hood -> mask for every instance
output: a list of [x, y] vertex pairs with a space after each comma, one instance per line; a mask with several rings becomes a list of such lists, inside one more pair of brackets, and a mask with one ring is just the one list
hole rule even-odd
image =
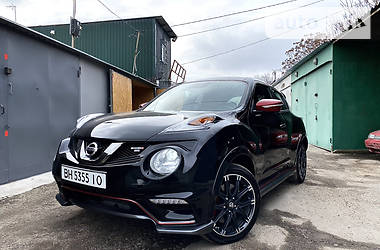
[[74, 132], [74, 136], [82, 138], [90, 138], [88, 137], [107, 139], [118, 141], [145, 141], [169, 127], [186, 119], [183, 114], [158, 113], [156, 112], [141, 111], [139, 112], [134, 112], [118, 114], [110, 114], [101, 116], [93, 119], [87, 122], [81, 127]]

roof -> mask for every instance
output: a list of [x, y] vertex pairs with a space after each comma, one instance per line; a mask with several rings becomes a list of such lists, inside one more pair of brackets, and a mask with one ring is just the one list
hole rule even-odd
[[168, 35], [169, 37], [173, 39], [174, 42], [177, 38], [177, 35], [175, 33], [169, 25], [162, 16], [155, 16], [156, 20], [161, 26]]
[[328, 46], [334, 42], [332, 41], [328, 41], [318, 47], [311, 52], [311, 53], [304, 57], [298, 62], [288, 70], [285, 73], [285, 74], [280, 77], [276, 82], [272, 84], [273, 87], [277, 85], [287, 77], [291, 74], [303, 64], [307, 61], [313, 57]]
[[275, 81], [272, 85], [274, 87], [276, 86], [286, 78], [292, 73], [291, 69], [290, 69], [286, 71], [280, 78]]
[[[162, 16], [150, 16], [148, 17], [131, 18], [127, 19], [119, 19], [105, 20], [99, 21], [83, 22], [82, 24], [104, 23], [108, 22], [123, 21], [143, 20], [144, 19], [155, 19], [157, 22], [163, 29], [174, 42], [177, 38], [177, 36], [170, 26]], [[68, 25], [68, 23], [63, 23], [65, 24], [54, 24], [44, 25], [30, 26], [30, 28], [44, 27], [49, 26], [53, 26]]]
[[208, 81], [243, 81], [249, 84], [254, 84], [259, 83], [263, 84], [268, 85], [262, 81], [251, 77], [240, 77], [229, 76], [225, 77], [218, 77], [206, 78], [198, 79], [190, 81], [184, 82], [185, 83], [199, 82]]
[[2, 17], [0, 17], [0, 24], [9, 28], [15, 31], [22, 33], [42, 42], [46, 43], [68, 52], [75, 55], [81, 56], [90, 60], [91, 61], [104, 65], [117, 72], [127, 76], [132, 79], [141, 81], [142, 82], [153, 87], [157, 87], [157, 85], [139, 76], [133, 74], [125, 70], [106, 62], [84, 52], [80, 50], [71, 47], [67, 45], [52, 38], [42, 34], [29, 28]]
[[[276, 86], [288, 76], [301, 66], [304, 63], [313, 57], [321, 51], [330, 45], [344, 38], [345, 37], [355, 29], [352, 26], [351, 28], [345, 31], [338, 37], [331, 40], [321, 45], [299, 61], [295, 65], [285, 72], [285, 74], [275, 82], [272, 86]], [[378, 5], [372, 9], [362, 17], [360, 22], [356, 24], [357, 28], [359, 28], [362, 26], [358, 26], [361, 22], [365, 22], [367, 19], [376, 14], [380, 11], [380, 5]]]

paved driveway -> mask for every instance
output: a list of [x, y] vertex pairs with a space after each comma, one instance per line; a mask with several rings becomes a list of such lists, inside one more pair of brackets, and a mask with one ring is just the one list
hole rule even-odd
[[295, 185], [288, 182], [284, 183], [264, 198], [259, 219], [247, 238], [237, 243], [224, 246], [218, 246], [210, 243], [197, 236], [160, 235], [154, 232], [154, 228], [149, 221], [137, 221], [100, 214], [75, 207], [60, 207], [54, 197], [57, 191], [54, 184], [46, 185], [23, 194], [0, 201], [0, 249], [165, 249], [281, 249], [380, 249], [380, 156], [367, 154], [332, 154], [310, 146], [308, 153], [309, 166], [307, 180], [303, 185]]

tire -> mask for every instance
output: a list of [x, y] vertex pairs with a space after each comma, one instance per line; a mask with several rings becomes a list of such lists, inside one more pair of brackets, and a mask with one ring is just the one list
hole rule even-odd
[[255, 223], [260, 209], [260, 193], [258, 185], [253, 175], [249, 170], [242, 166], [237, 164], [233, 164], [227, 171], [220, 186], [215, 195], [215, 205], [213, 215], [214, 226], [212, 232], [203, 236], [209, 240], [221, 244], [225, 244], [239, 241], [247, 235]]
[[300, 184], [303, 183], [306, 177], [307, 163], [307, 158], [306, 149], [305, 145], [301, 145], [298, 150], [296, 155], [295, 166], [295, 174], [293, 179], [296, 184]]

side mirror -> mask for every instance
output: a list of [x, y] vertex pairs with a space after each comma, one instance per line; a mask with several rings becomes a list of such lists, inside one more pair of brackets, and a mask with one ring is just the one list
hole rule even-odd
[[139, 109], [144, 108], [148, 103], [149, 102], [144, 102], [146, 103], [143, 103], [139, 105]]
[[281, 108], [283, 105], [282, 101], [277, 99], [262, 99], [256, 103], [256, 110], [260, 111], [269, 112], [278, 112], [282, 109]]

